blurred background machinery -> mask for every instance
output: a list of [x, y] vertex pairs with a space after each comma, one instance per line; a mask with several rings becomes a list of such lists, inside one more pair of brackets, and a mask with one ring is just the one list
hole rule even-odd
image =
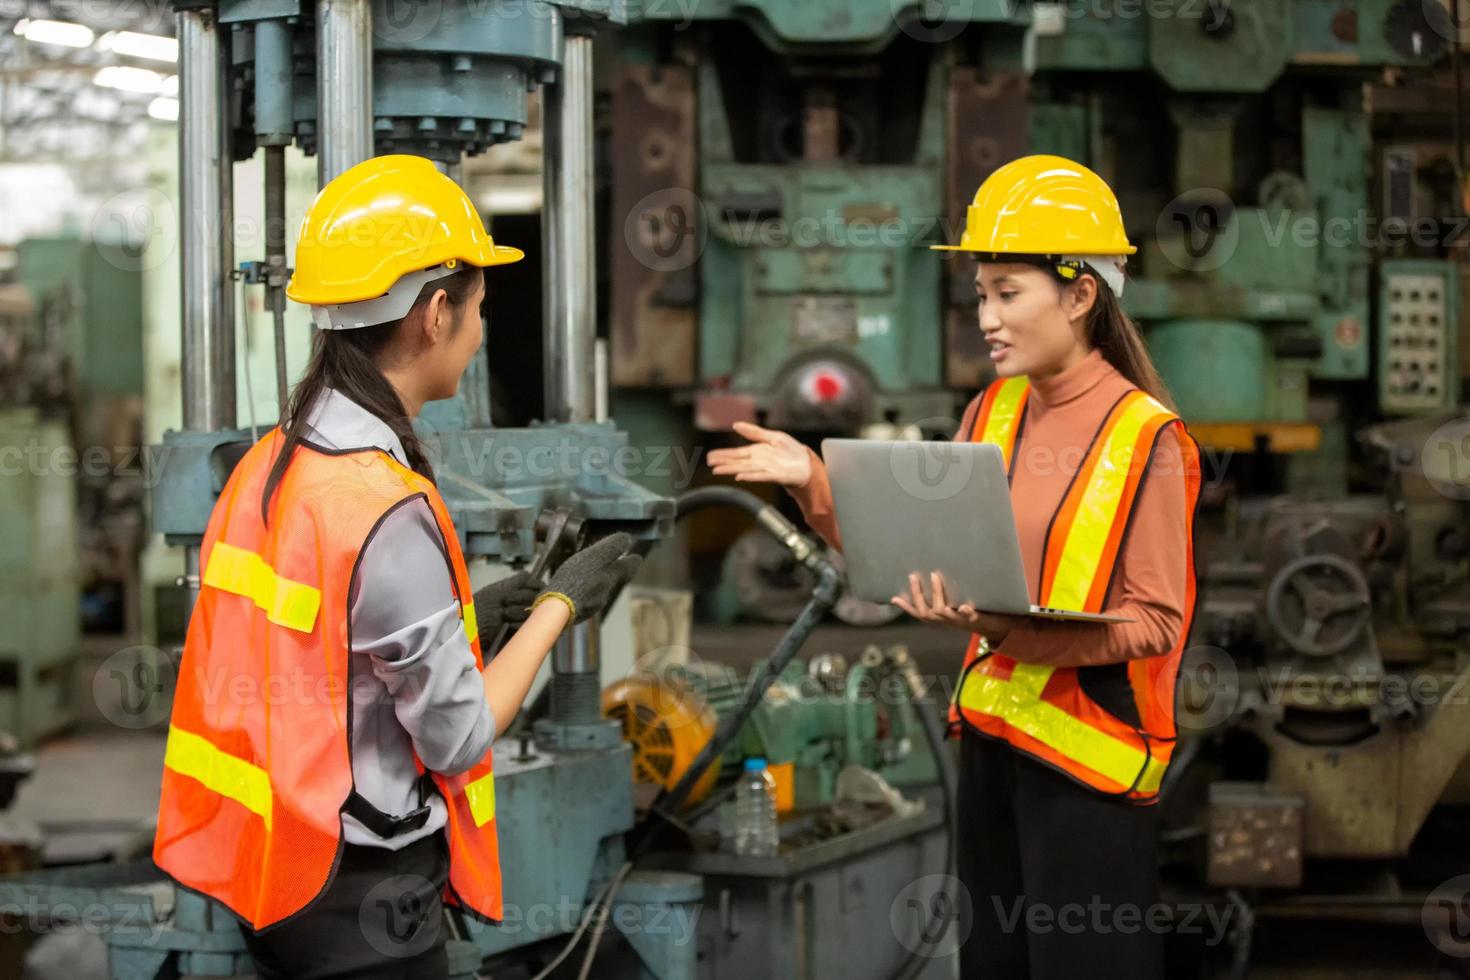
[[[645, 550], [673, 530], [675, 502], [590, 459], [614, 459], [629, 439], [611, 423], [596, 341], [593, 36], [628, 19], [621, 3], [521, 0], [493, 5], [438, 3], [428, 19], [398, 20], [363, 0], [321, 0], [317, 4], [189, 1], [178, 4], [183, 425], [152, 449], [161, 463], [151, 498], [152, 528], [185, 551], [184, 594], [199, 590], [198, 548], [210, 511], [232, 467], [262, 428], [251, 401], [247, 428], [238, 419], [236, 329], [240, 294], [258, 286], [273, 324], [277, 404], [284, 404], [288, 379], [284, 284], [289, 275], [285, 239], [286, 147], [293, 143], [317, 157], [319, 182], [376, 152], [420, 152], [458, 176], [461, 158], [523, 135], [530, 93], [539, 91], [543, 141], [540, 400], [530, 425], [491, 427], [491, 379], [484, 351], [468, 370], [459, 396], [424, 412], [436, 453], [436, 472], [468, 557], [543, 570], [586, 541], [612, 530], [630, 530]], [[456, 919], [450, 959], [454, 975], [531, 973], [554, 966], [556, 950], [580, 941], [596, 907], [612, 909], [612, 923], [684, 920], [686, 932], [621, 925], [602, 951], [605, 920], [593, 932], [582, 974], [598, 952], [598, 976], [693, 978], [702, 954], [726, 976], [743, 975], [751, 954], [710, 917], [692, 934], [705, 880], [687, 855], [721, 847], [721, 835], [701, 833], [682, 782], [762, 750], [790, 768], [793, 812], [788, 848], [756, 870], [787, 900], [816, 886], [867, 874], [897, 880], [917, 867], [944, 868], [945, 806], [911, 801], [851, 801], [841, 822], [820, 819], [836, 802], [839, 772], [846, 763], [882, 767], [920, 797], [935, 796], [940, 742], [932, 704], [924, 736], [916, 719], [910, 662], [897, 702], [859, 704], [830, 660], [810, 704], [786, 675], [795, 652], [840, 594], [839, 576], [809, 543], [772, 511], [762, 520], [815, 573], [813, 595], [767, 663], [741, 684], [731, 672], [712, 669], [679, 696], [721, 716], [665, 790], [635, 804], [634, 747], [647, 764], [650, 748], [603, 714], [601, 628], [596, 620], [570, 629], [552, 654], [547, 694], [497, 748], [497, 813], [508, 902], [519, 916], [498, 926]], [[145, 860], [46, 870], [0, 883], [5, 900], [57, 905], [82, 901], [108, 909], [109, 970], [115, 977], [237, 975], [250, 967], [232, 917], [201, 897], [176, 893]], [[940, 977], [946, 965], [917, 959], [877, 904], [822, 918], [820, 931], [795, 933], [760, 904], [729, 898], [753, 942], [786, 933], [791, 944], [854, 931], [871, 937], [838, 955], [851, 966]], [[234, 163], [260, 154], [264, 228], [257, 255], [237, 255], [233, 222], [196, 220], [201, 215], [229, 217], [237, 199]], [[876, 654], [851, 672], [852, 681], [892, 673], [900, 662]], [[748, 874], [734, 857], [717, 865], [724, 890]], [[536, 909], [567, 909], [547, 925], [531, 918]], [[24, 517], [39, 538], [50, 526], [34, 518], [39, 503]], [[548, 470], [528, 464], [542, 456], [571, 463]], [[44, 568], [33, 547], [16, 566]], [[71, 516], [65, 497], [50, 493], [45, 502]], [[168, 664], [148, 665], [150, 678], [166, 676]], [[740, 499], [734, 504], [765, 513], [758, 501]]]
[[[1436, 0], [1162, 0], [1149, 4], [1006, 3], [544, 0], [387, 5], [359, 0], [177, 2], [180, 213], [225, 216], [258, 198], [264, 234], [238, 242], [227, 222], [180, 222], [181, 279], [151, 311], [183, 301], [181, 362], [182, 422], [133, 474], [37, 471], [0, 487], [0, 595], [15, 642], [0, 643], [0, 722], [25, 744], [69, 724], [79, 591], [89, 628], [136, 636], [142, 509], [171, 544], [193, 549], [232, 461], [271, 419], [247, 373], [256, 349], [280, 405], [304, 323], [283, 301], [289, 266], [287, 203], [300, 151], [315, 155], [316, 184], [373, 152], [420, 152], [465, 182], [502, 236], [531, 259], [501, 271], [486, 305], [494, 354], [475, 359], [457, 398], [424, 413], [442, 484], [479, 582], [500, 565], [548, 564], [590, 536], [625, 528], [654, 549], [648, 566], [670, 584], [696, 583], [695, 612], [719, 630], [640, 644], [636, 662], [593, 624], [557, 649], [546, 692], [496, 752], [509, 893], [528, 906], [573, 902], [572, 918], [545, 931], [462, 926], [454, 971], [530, 976], [552, 960], [596, 898], [649, 915], [699, 910], [692, 944], [632, 933], [601, 943], [596, 976], [948, 976], [923, 915], [894, 924], [889, 897], [945, 862], [946, 756], [928, 745], [931, 710], [911, 672], [952, 678], [958, 653], [935, 634], [891, 624], [891, 612], [841, 600], [839, 565], [789, 524], [790, 504], [741, 496], [705, 513], [696, 452], [737, 418], [788, 428], [810, 442], [833, 433], [923, 437], [947, 433], [988, 372], [969, 265], [924, 248], [956, 237], [974, 189], [995, 167], [1025, 152], [1057, 152], [1087, 163], [1117, 189], [1137, 253], [1124, 299], [1207, 459], [1197, 554], [1201, 601], [1179, 691], [1182, 744], [1165, 793], [1169, 898], [1234, 910], [1225, 949], [1171, 948], [1176, 973], [1243, 973], [1262, 948], [1297, 948], [1318, 922], [1388, 948], [1384, 934], [1446, 936], [1454, 923], [1425, 915], [1429, 890], [1470, 866], [1463, 835], [1470, 801], [1470, 500], [1463, 26]], [[93, 227], [93, 241], [54, 235], [24, 244], [0, 294], [0, 442], [50, 453], [140, 444], [139, 259]], [[0, 885], [0, 897], [106, 903], [148, 928], [110, 934], [117, 975], [226, 975], [245, 966], [231, 920], [161, 882], [145, 863], [55, 867]], [[781, 857], [751, 860], [727, 853], [721, 825], [732, 774], [753, 754], [772, 761], [784, 807]], [[651, 447], [687, 454], [688, 473], [580, 465]], [[739, 619], [776, 648], [700, 657]], [[181, 623], [198, 573], [193, 562], [153, 617]], [[794, 658], [821, 619], [835, 613], [846, 630]], [[547, 453], [576, 461], [565, 470], [501, 464]]]
[[[1207, 450], [1207, 489], [1200, 522], [1200, 608], [1180, 697], [1194, 705], [1168, 811], [1181, 888], [1246, 888], [1261, 917], [1418, 924], [1420, 907], [1448, 868], [1470, 870], [1465, 853], [1440, 847], [1469, 798], [1470, 553], [1470, 443], [1464, 442], [1467, 242], [1463, 85], [1452, 5], [1391, 0], [1217, 3], [965, 5], [966, 19], [925, 19], [926, 10], [705, 5], [678, 24], [651, 17], [620, 34], [609, 131], [612, 211], [609, 313], [615, 383], [627, 390], [670, 389], [669, 412], [693, 411], [695, 428], [721, 430], [738, 418], [793, 430], [811, 443], [831, 432], [944, 433], [990, 372], [976, 325], [971, 264], [940, 261], [922, 246], [955, 237], [973, 190], [998, 164], [1026, 152], [1055, 152], [1087, 163], [1117, 189], [1136, 255], [1124, 300], [1192, 431]], [[716, 615], [789, 616], [801, 569], [756, 535], [717, 538]], [[1232, 933], [1239, 964], [1248, 961], [1252, 929]]]

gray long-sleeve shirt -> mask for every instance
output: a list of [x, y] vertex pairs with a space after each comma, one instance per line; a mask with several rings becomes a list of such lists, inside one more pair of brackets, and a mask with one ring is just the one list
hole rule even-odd
[[[392, 509], [363, 549], [350, 600], [349, 621], [353, 664], [351, 746], [352, 771], [357, 792], [385, 814], [401, 817], [420, 806], [414, 751], [429, 770], [450, 774], [466, 771], [490, 749], [496, 728], [463, 626], [443, 538], [428, 502], [416, 497]], [[407, 465], [401, 441], [386, 423], [338, 391], [328, 388], [307, 411], [305, 439], [326, 449], [378, 448]], [[343, 815], [344, 838], [348, 843], [397, 849], [440, 830], [448, 820], [444, 802], [437, 794], [429, 795], [430, 817], [420, 829], [385, 840], [348, 815]]]

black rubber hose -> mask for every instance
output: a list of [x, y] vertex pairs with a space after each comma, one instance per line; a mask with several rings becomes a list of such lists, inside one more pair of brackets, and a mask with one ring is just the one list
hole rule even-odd
[[[698, 511], [717, 506], [723, 506], [743, 510], [752, 515], [760, 526], [785, 546], [795, 558], [815, 574], [819, 582], [829, 571], [837, 576], [840, 597], [841, 576], [827, 560], [824, 551], [813, 543], [775, 508], [750, 492], [727, 486], [707, 486], [686, 492], [676, 499], [674, 522], [678, 522]], [[537, 718], [544, 716], [549, 706], [551, 685], [547, 683], [518, 715], [507, 734], [514, 738]], [[656, 539], [644, 539], [635, 543], [633, 551], [645, 557], [656, 543]], [[620, 593], [620, 589], [608, 598], [610, 607]], [[802, 634], [798, 646], [807, 638]]]
[[773, 650], [772, 655], [746, 685], [744, 696], [737, 709], [721, 717], [715, 733], [673, 788], [659, 794], [641, 824], [635, 830], [636, 838], [629, 856], [634, 862], [649, 851], [663, 826], [674, 823], [673, 817], [707, 768], [721, 755], [760, 703], [771, 684], [779, 677], [812, 632], [835, 604], [841, 593], [842, 581], [840, 574], [828, 564], [812, 596]]
[[824, 550], [816, 545], [774, 507], [749, 492], [728, 486], [707, 486], [690, 491], [680, 496], [676, 502], [675, 521], [679, 521], [700, 510], [715, 506], [726, 506], [744, 510], [756, 519], [757, 524], [788, 549], [796, 559], [813, 572], [820, 581], [825, 569], [833, 568], [826, 558]]
[[[944, 825], [946, 836], [945, 881], [956, 880], [958, 772], [954, 759], [945, 742], [945, 726], [940, 718], [939, 709], [926, 690], [915, 665], [910, 661], [901, 670], [939, 772], [944, 811]], [[950, 918], [955, 903], [947, 888], [931, 901], [929, 922], [922, 935], [935, 935], [935, 929], [942, 925], [940, 920]], [[920, 946], [911, 949], [909, 957], [895, 974], [892, 980], [913, 980], [930, 961], [929, 951]]]
[[818, 579], [811, 597], [758, 672], [749, 679], [740, 706], [721, 717], [715, 733], [673, 788], [661, 792], [638, 828], [630, 856], [635, 860], [648, 852], [663, 826], [668, 825], [705, 771], [720, 756], [758, 706], [766, 692], [842, 595], [843, 575], [826, 559], [825, 554], [772, 506], [745, 491], [725, 486], [702, 487], [680, 496], [676, 503], [675, 521], [682, 520], [694, 512], [713, 506], [729, 506], [752, 513], [759, 525], [789, 549], [795, 558], [813, 571]]

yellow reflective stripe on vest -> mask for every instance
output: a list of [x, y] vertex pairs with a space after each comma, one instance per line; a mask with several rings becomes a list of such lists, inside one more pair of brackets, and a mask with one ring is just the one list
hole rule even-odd
[[995, 444], [1001, 447], [1007, 472], [1009, 471], [1014, 444], [1014, 437], [1023, 398], [1030, 384], [1024, 377], [999, 380], [1000, 387], [992, 402], [981, 433], [980, 441]]
[[204, 585], [249, 598], [266, 613], [267, 619], [272, 623], [303, 632], [312, 632], [321, 603], [321, 593], [318, 589], [280, 576], [257, 553], [217, 540], [210, 552], [203, 580]]
[[1104, 776], [1122, 786], [1144, 794], [1157, 793], [1166, 767], [1164, 761], [1090, 726], [1058, 707], [1037, 697], [1025, 686], [971, 670], [960, 693], [960, 705], [964, 709], [999, 718], [1064, 756]]
[[273, 794], [268, 773], [257, 766], [222, 751], [206, 739], [171, 725], [167, 743], [164, 766], [184, 776], [194, 779], [211, 791], [235, 802], [262, 817], [268, 830], [271, 823]]
[[475, 825], [480, 828], [495, 818], [495, 798], [494, 777], [492, 773], [467, 783], [464, 790]]
[[467, 602], [462, 605], [462, 617], [467, 640], [472, 643], [478, 637], [478, 627], [476, 615], [473, 602]]
[[1055, 667], [1017, 662], [1014, 666], [1009, 682], [1012, 686], [1034, 698], [1039, 698], [1047, 682], [1055, 670]]
[[1075, 611], [1084, 611], [1129, 474], [1141, 431], [1151, 418], [1167, 410], [1150, 396], [1134, 398], [1122, 412], [1108, 432], [1071, 521], [1048, 595], [1041, 599], [1041, 605]]

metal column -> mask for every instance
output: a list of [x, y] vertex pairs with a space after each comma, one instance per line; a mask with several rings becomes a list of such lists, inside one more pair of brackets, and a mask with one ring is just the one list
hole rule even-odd
[[[228, 274], [233, 265], [232, 159], [229, 146], [225, 37], [211, 9], [188, 9], [178, 12], [176, 25], [180, 52], [180, 96], [179, 141], [181, 219], [180, 239], [181, 271], [183, 428], [189, 431], [210, 431], [234, 428], [236, 416], [233, 292]], [[198, 547], [186, 550], [186, 573], [191, 605], [199, 584]]]
[[543, 89], [544, 169], [543, 242], [545, 261], [545, 419], [554, 422], [589, 422], [595, 417], [593, 352], [596, 330], [592, 98], [592, 37], [569, 34], [565, 40], [564, 64], [557, 82]]
[[[569, 33], [565, 39], [563, 67], [556, 82], [543, 88], [544, 173], [543, 234], [545, 269], [544, 419], [552, 422], [576, 423], [596, 420], [595, 360], [596, 304], [594, 204], [592, 36]], [[539, 729], [562, 748], [592, 748], [613, 744], [619, 732], [601, 717], [597, 617], [569, 628], [557, 642], [552, 655], [550, 722]]]
[[278, 414], [283, 421], [286, 415], [288, 395], [285, 330], [286, 297], [284, 291], [287, 282], [285, 208], [285, 149], [293, 137], [292, 105], [294, 82], [291, 27], [285, 19], [268, 19], [255, 23], [255, 80], [254, 84], [256, 140], [264, 155], [265, 279], [267, 306], [273, 318]]
[[323, 185], [350, 167], [373, 156], [372, 17], [369, 0], [317, 0], [317, 18], [318, 181]]

